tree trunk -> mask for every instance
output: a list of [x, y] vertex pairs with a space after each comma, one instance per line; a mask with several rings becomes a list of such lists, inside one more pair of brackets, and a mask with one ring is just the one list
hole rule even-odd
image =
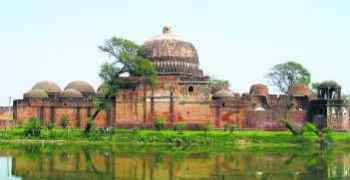
[[95, 122], [96, 117], [98, 116], [101, 111], [100, 109], [97, 109], [94, 113], [92, 117], [92, 118]]

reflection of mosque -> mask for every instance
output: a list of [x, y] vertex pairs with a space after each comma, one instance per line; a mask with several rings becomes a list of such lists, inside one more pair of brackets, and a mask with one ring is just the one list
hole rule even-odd
[[137, 153], [132, 155], [121, 153], [84, 151], [67, 153], [65, 152], [57, 152], [46, 154], [25, 155], [22, 153], [17, 154], [13, 159], [12, 170], [13, 174], [20, 176], [24, 179], [120, 179], [142, 179], [146, 180], [163, 179], [243, 179], [282, 179], [286, 180], [293, 179], [309, 179], [346, 178], [350, 177], [350, 156], [346, 155], [342, 155], [338, 157], [332, 162], [315, 160], [319, 162], [313, 165], [309, 165], [304, 158], [284, 155], [272, 154], [257, 155], [250, 153], [238, 152], [212, 155], [207, 153], [200, 153], [187, 155], [180, 157], [169, 155], [153, 153], [139, 154]]
[[12, 158], [10, 157], [0, 157], [0, 179], [3, 180], [19, 180], [22, 178], [17, 177], [12, 175]]

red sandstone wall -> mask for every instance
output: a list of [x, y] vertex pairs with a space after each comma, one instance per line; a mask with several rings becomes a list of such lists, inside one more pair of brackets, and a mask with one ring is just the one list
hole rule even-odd
[[[281, 116], [275, 112], [271, 111], [266, 111], [264, 112], [249, 112], [247, 115], [246, 120], [246, 124], [245, 128], [261, 129], [274, 130], [281, 129], [285, 129], [284, 125], [281, 121]], [[307, 119], [307, 113], [305, 112], [299, 112], [295, 111], [297, 112], [293, 112], [289, 115], [293, 122], [298, 125], [302, 125]]]
[[79, 112], [80, 112], [80, 127], [85, 128], [87, 123], [88, 115], [88, 109], [86, 108], [81, 108]]
[[[62, 107], [58, 108], [55, 108], [54, 113], [54, 122], [56, 127], [60, 127], [60, 121], [62, 116], [65, 115], [68, 117], [69, 121], [69, 127], [75, 127], [78, 125], [77, 108], [73, 107]], [[26, 120], [32, 117], [34, 117], [39, 118], [38, 113], [38, 109], [40, 109], [36, 107], [24, 106], [18, 106], [17, 109], [17, 117], [16, 122], [18, 123], [22, 123]], [[97, 127], [107, 127], [108, 125], [107, 113], [105, 112], [100, 112], [95, 121], [96, 128]], [[80, 108], [80, 125], [81, 127], [85, 127], [87, 122], [88, 114], [88, 109], [86, 108]], [[46, 125], [50, 123], [51, 123], [51, 108], [47, 107], [43, 109], [43, 121]], [[91, 109], [91, 113], [95, 112]]]
[[0, 106], [0, 120], [12, 120], [12, 107], [4, 107]]
[[[164, 117], [162, 118], [166, 119], [167, 123], [170, 123], [170, 101], [159, 102], [155, 101], [154, 104], [154, 117]], [[149, 117], [151, 117], [151, 115], [149, 111], [148, 114], [149, 112]]]
[[51, 109], [49, 108], [44, 108], [43, 111], [44, 111], [43, 114], [43, 120], [44, 124], [49, 124], [51, 121]]
[[37, 108], [35, 107], [23, 106], [19, 106], [21, 107], [17, 107], [17, 116], [16, 123], [20, 123], [21, 124], [25, 122], [25, 120], [26, 120], [32, 117], [37, 117]]
[[76, 122], [77, 116], [76, 118], [77, 112], [75, 108], [68, 108], [64, 107], [66, 108], [55, 108], [55, 123], [56, 127], [60, 127], [60, 121], [63, 116], [66, 116], [69, 120], [69, 127], [74, 127], [76, 126]]
[[[203, 103], [203, 93], [195, 87], [192, 93], [187, 92], [188, 86], [180, 86], [173, 82], [167, 82], [157, 86], [152, 92], [149, 87], [145, 93], [143, 87], [140, 87], [134, 91], [128, 90], [124, 91], [119, 95], [115, 109], [116, 111], [116, 119], [118, 124], [127, 125], [132, 125], [145, 123], [149, 125], [153, 124], [154, 117], [162, 117], [170, 124], [173, 117], [174, 123], [178, 122], [197, 123], [207, 123], [211, 118], [209, 103]], [[171, 101], [169, 89], [173, 88], [174, 93], [173, 106], [173, 116], [171, 113]], [[143, 98], [146, 93], [147, 99], [145, 103]], [[152, 106], [151, 99], [152, 95], [154, 97]]]
[[246, 128], [245, 122], [246, 118], [246, 114], [245, 109], [227, 108], [220, 108], [219, 111], [219, 115], [217, 118], [217, 111], [214, 107], [211, 111], [212, 111], [212, 116], [211, 116], [214, 120], [214, 124], [216, 128], [221, 128], [225, 127], [226, 124], [234, 124], [238, 126], [240, 128]]
[[213, 123], [213, 120], [210, 109], [209, 104], [191, 103], [176, 103], [175, 110], [175, 116], [176, 122], [185, 122], [191, 124], [204, 124]]
[[141, 124], [143, 121], [143, 107], [141, 103], [135, 102], [119, 102], [121, 103], [117, 103], [115, 111], [116, 111], [116, 122], [119, 124]]
[[118, 123], [116, 124], [129, 125], [142, 124], [144, 119], [144, 102], [139, 98], [141, 98], [143, 93], [142, 89], [139, 89], [135, 91], [129, 90], [122, 91], [118, 98], [116, 102], [115, 111], [115, 117], [116, 115], [114, 122]]
[[245, 128], [262, 129], [282, 129], [283, 127], [283, 125], [280, 120], [279, 117], [274, 116], [274, 113], [270, 111], [252, 111], [247, 114]]

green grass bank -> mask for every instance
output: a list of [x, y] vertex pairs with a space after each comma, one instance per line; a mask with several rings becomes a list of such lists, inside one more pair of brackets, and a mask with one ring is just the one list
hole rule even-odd
[[[297, 137], [286, 131], [234, 131], [232, 132], [219, 130], [201, 131], [189, 131], [185, 130], [181, 131], [167, 130], [156, 131], [158, 130], [123, 129], [95, 130], [86, 135], [82, 129], [63, 129], [57, 128], [51, 129], [43, 128], [38, 136], [27, 136], [25, 128], [9, 128], [0, 130], [0, 141], [3, 142], [30, 143], [65, 143], [88, 144], [143, 144], [156, 145], [158, 144], [180, 146], [193, 146], [197, 145], [214, 146], [238, 145], [242, 147], [247, 146], [294, 146], [302, 144], [312, 144], [317, 141], [318, 138], [312, 133], [308, 133], [303, 137]], [[350, 144], [350, 132], [332, 132], [331, 135], [334, 144]]]

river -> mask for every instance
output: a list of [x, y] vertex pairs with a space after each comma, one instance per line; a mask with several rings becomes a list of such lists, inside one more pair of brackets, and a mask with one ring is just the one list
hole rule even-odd
[[63, 146], [28, 145], [0, 148], [0, 179], [5, 180], [30, 180], [34, 179], [47, 180], [65, 179], [88, 180], [114, 179], [129, 180], [202, 180], [293, 180], [305, 179], [310, 180], [335, 179], [350, 179], [350, 152], [342, 150], [323, 153], [318, 151], [304, 152], [297, 150], [283, 150], [279, 151], [273, 150], [253, 150], [237, 149], [230, 151], [219, 151], [182, 149], [162, 148], [154, 147], [150, 148], [138, 147], [139, 146], [107, 147], [100, 148], [97, 146]]

